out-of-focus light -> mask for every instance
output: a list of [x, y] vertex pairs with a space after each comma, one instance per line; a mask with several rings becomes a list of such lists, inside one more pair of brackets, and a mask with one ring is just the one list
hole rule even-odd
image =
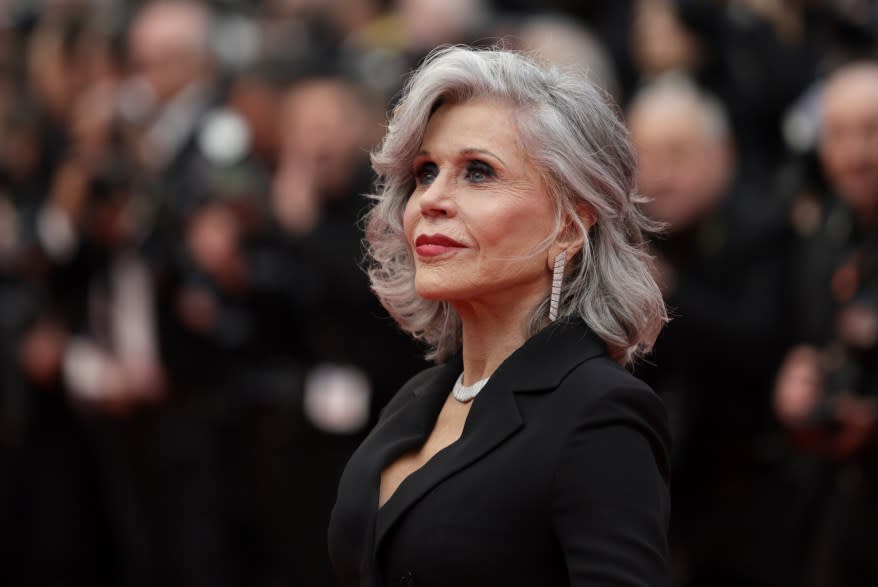
[[41, 209], [38, 215], [36, 225], [38, 238], [49, 255], [54, 259], [61, 261], [69, 259], [75, 250], [78, 240], [73, 225], [65, 212], [52, 204], [48, 204]]
[[251, 142], [250, 132], [246, 123], [240, 115], [230, 109], [219, 109], [208, 114], [199, 134], [198, 139], [199, 146], [203, 154], [211, 163], [222, 166], [237, 163], [245, 157], [249, 150]]
[[817, 86], [813, 86], [808, 90], [787, 110], [783, 117], [781, 130], [785, 141], [790, 149], [798, 153], [804, 153], [814, 148], [818, 140], [819, 130], [818, 102], [821, 89]]
[[351, 365], [323, 363], [313, 368], [306, 377], [304, 395], [304, 410], [311, 422], [320, 429], [339, 434], [348, 434], [358, 432], [368, 421], [371, 394], [371, 387], [365, 372]]

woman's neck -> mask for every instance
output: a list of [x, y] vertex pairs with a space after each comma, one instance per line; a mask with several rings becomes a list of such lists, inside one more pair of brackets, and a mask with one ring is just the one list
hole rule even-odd
[[456, 304], [455, 308], [461, 318], [462, 326], [463, 385], [470, 385], [480, 380], [491, 376], [503, 361], [527, 340], [527, 327], [531, 314], [539, 299], [533, 299], [529, 296], [524, 299], [520, 298], [514, 302], [503, 304], [480, 304], [476, 303]]

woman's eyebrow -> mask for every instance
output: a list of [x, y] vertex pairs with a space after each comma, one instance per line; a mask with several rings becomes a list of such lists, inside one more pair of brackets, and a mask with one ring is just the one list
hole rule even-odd
[[[474, 147], [468, 147], [463, 149], [459, 153], [462, 155], [468, 155], [478, 154], [487, 155], [497, 160], [505, 166], [506, 164], [502, 158], [490, 151], [485, 149]], [[431, 157], [431, 153], [427, 150], [422, 149], [416, 153], [415, 158], [427, 157]]]
[[488, 150], [480, 148], [471, 147], [461, 150], [461, 154], [465, 155], [480, 154], [487, 155], [498, 160], [501, 164], [506, 165], [505, 161], [494, 153]]

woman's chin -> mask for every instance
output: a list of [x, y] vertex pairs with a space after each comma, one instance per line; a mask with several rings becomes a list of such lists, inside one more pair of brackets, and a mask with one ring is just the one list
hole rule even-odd
[[431, 283], [416, 283], [416, 291], [421, 298], [433, 301], [451, 301], [460, 297], [460, 292], [456, 289], [445, 284]]
[[448, 293], [444, 290], [441, 289], [427, 288], [424, 289], [418, 288], [416, 290], [419, 296], [424, 299], [434, 301], [449, 301], [449, 297]]

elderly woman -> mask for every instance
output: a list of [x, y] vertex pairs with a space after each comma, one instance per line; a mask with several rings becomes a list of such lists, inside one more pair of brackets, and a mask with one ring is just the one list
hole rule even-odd
[[387, 135], [372, 161], [379, 177], [376, 201], [367, 218], [373, 288], [401, 327], [431, 345], [430, 357], [439, 364], [412, 378], [385, 407], [375, 428], [352, 456], [342, 476], [329, 528], [330, 551], [336, 571], [344, 586], [415, 585], [444, 586], [665, 585], [669, 442], [665, 410], [658, 396], [622, 367], [649, 349], [667, 316], [643, 246], [646, 223], [633, 192], [634, 160], [624, 127], [600, 93], [584, 78], [562, 73], [516, 53], [455, 47], [434, 52], [414, 74], [392, 116]]

